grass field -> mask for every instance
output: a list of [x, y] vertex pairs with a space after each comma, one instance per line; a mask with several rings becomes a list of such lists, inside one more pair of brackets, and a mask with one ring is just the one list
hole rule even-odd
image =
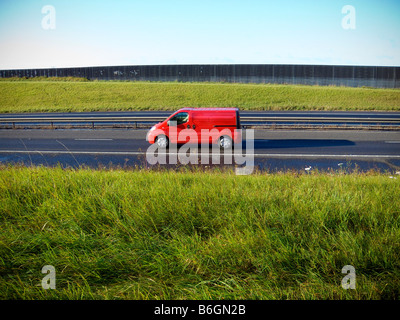
[[[303, 174], [289, 173], [275, 174], [257, 173], [250, 176], [237, 176], [229, 171], [191, 171], [103, 170], [46, 168], [1, 167], [0, 175], [0, 299], [400, 299], [400, 180], [383, 174], [365, 173], [323, 173]], [[53, 265], [56, 271], [56, 290], [44, 290], [41, 286], [43, 265]], [[356, 289], [343, 290], [341, 269], [346, 265], [353, 265], [356, 271]]]
[[[351, 172], [332, 172], [304, 174], [291, 172], [270, 174], [258, 172], [248, 176], [236, 176], [232, 171], [215, 169], [205, 170], [183, 168], [177, 171], [136, 169], [115, 169], [103, 170], [0, 166], [0, 299], [400, 299], [400, 176], [392, 177], [385, 174]], [[73, 78], [40, 79], [0, 79], [0, 113], [21, 112], [51, 112], [143, 110], [175, 110], [181, 107], [238, 107], [242, 110], [365, 110], [400, 111], [400, 89], [382, 89], [256, 84], [198, 83], [170, 83], [95, 81]], [[53, 265], [56, 271], [56, 290], [44, 290], [41, 285], [44, 265]], [[356, 289], [344, 290], [341, 285], [344, 265], [353, 265], [356, 271]]]
[[130, 110], [166, 110], [173, 111], [183, 107], [238, 107], [242, 110], [345, 110], [354, 111], [358, 110], [395, 111], [400, 111], [400, 89], [382, 89], [289, 85], [259, 84], [200, 83], [152, 82], [85, 81], [85, 79], [65, 78], [46, 79], [40, 78], [35, 80], [5, 79], [0, 80], [0, 113], [39, 112], [115, 111]]

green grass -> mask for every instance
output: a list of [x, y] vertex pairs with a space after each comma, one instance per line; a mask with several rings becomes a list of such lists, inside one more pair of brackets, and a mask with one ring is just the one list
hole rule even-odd
[[[297, 174], [293, 173], [275, 174], [257, 173], [250, 176], [237, 176], [229, 171], [195, 171], [99, 170], [81, 169], [2, 167], [0, 173], [0, 299], [398, 299], [400, 284], [400, 180], [384, 174], [334, 173]], [[56, 290], [44, 290], [41, 286], [43, 265], [53, 265], [56, 270]], [[342, 269], [346, 265], [353, 265], [356, 271], [356, 290], [345, 290], [341, 287]]]
[[383, 89], [313, 86], [262, 84], [197, 83], [157, 82], [83, 81], [86, 79], [75, 79], [51, 78], [46, 79], [25, 80], [17, 79], [3, 79], [0, 83], [0, 113], [39, 112], [117, 111], [128, 110], [164, 110], [173, 111], [183, 107], [237, 107], [243, 110], [345, 110], [354, 111], [359, 110], [400, 111], [400, 89]]

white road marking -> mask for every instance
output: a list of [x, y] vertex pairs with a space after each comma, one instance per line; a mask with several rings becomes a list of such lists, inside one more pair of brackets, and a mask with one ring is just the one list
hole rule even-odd
[[[255, 153], [253, 157], [276, 158], [320, 158], [331, 159], [344, 158], [348, 159], [352, 158], [375, 159], [381, 158], [390, 159], [400, 159], [400, 155], [386, 155], [356, 154], [338, 154], [340, 155], [332, 154], [295, 154], [271, 153], [267, 154], [261, 153]], [[64, 154], [87, 155], [144, 155], [147, 153], [143, 151], [120, 152], [116, 151], [76, 151], [54, 150], [47, 150], [43, 151], [39, 150], [33, 150], [29, 151], [21, 150], [0, 150], [0, 154], [3, 153], [7, 153], [30, 154], [34, 153], [49, 154]], [[216, 156], [224, 156], [223, 152], [219, 153], [196, 153], [193, 155]], [[164, 152], [157, 155], [181, 155], [177, 152], [172, 153]], [[240, 156], [246, 157], [246, 152], [237, 154]], [[235, 156], [235, 153], [232, 153], [232, 156]], [[247, 157], [251, 157], [250, 153]]]
[[390, 144], [400, 144], [400, 141], [385, 141], [385, 143]]
[[78, 141], [111, 141], [114, 139], [110, 139], [104, 138], [105, 139], [100, 138], [78, 138], [73, 140]]

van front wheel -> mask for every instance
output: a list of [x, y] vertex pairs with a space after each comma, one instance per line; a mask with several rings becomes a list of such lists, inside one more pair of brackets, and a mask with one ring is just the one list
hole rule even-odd
[[169, 144], [169, 140], [165, 135], [161, 135], [156, 138], [156, 143], [159, 148], [167, 148]]
[[219, 144], [220, 148], [224, 149], [228, 149], [232, 147], [232, 139], [228, 136], [221, 136], [219, 139]]

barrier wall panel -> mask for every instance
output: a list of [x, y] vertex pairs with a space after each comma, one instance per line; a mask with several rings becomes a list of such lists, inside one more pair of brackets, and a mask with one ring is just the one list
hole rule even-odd
[[353, 71], [354, 67], [348, 66], [335, 66], [334, 69], [334, 74], [335, 78], [342, 79], [352, 79], [353, 77]]
[[55, 68], [0, 70], [0, 78], [19, 77], [82, 77], [90, 79], [107, 80], [154, 81], [205, 82], [267, 83], [281, 83], [315, 85], [333, 85], [357, 87], [363, 86], [389, 88], [400, 88], [400, 67], [356, 66], [303, 65], [239, 64], [225, 64], [223, 65], [155, 65], [133, 66], [114, 66], [71, 68]]

